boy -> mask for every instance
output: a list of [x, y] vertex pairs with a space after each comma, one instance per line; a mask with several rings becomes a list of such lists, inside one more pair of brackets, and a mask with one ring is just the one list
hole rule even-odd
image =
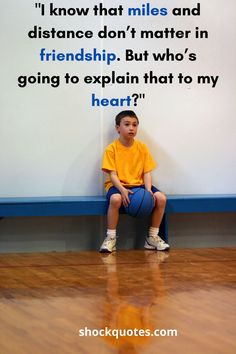
[[166, 198], [164, 194], [159, 191], [156, 187], [152, 185], [151, 171], [155, 168], [156, 165], [150, 154], [146, 145], [139, 141], [134, 139], [137, 133], [139, 121], [137, 116], [133, 111], [127, 110], [119, 113], [115, 118], [116, 124], [116, 129], [120, 137], [107, 147], [105, 151], [102, 166], [102, 170], [108, 174], [108, 178], [105, 184], [105, 189], [107, 193], [107, 197], [109, 204], [107, 215], [107, 235], [100, 249], [100, 252], [106, 252], [110, 253], [116, 250], [116, 229], [119, 218], [119, 210], [122, 205], [127, 206], [129, 202], [129, 194], [132, 194], [132, 187], [140, 187], [144, 188], [151, 193], [154, 199], [155, 203], [154, 209], [152, 213], [151, 225], [149, 229], [149, 234], [146, 238], [144, 248], [151, 250], [165, 251], [169, 249], [169, 245], [158, 236], [159, 228], [164, 213], [166, 202]]

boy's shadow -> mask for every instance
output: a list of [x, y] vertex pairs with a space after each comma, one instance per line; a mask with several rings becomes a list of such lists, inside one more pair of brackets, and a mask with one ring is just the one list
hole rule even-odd
[[[122, 235], [118, 239], [118, 247], [121, 249], [143, 249], [144, 246], [145, 238], [148, 234], [149, 228], [151, 221], [151, 216], [143, 217], [142, 218], [134, 217], [122, 213], [120, 216], [120, 222], [118, 226], [118, 235]], [[161, 223], [160, 228], [159, 234], [161, 238], [165, 239], [165, 233], [164, 229], [165, 227], [164, 222], [164, 218]]]

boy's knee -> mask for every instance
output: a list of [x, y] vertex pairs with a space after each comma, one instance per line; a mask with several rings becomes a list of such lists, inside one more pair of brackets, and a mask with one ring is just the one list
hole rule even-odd
[[156, 199], [157, 202], [157, 206], [161, 206], [164, 207], [166, 204], [167, 198], [164, 193], [160, 192], [156, 192], [154, 195]]
[[121, 204], [122, 204], [122, 200], [121, 195], [117, 193], [118, 194], [113, 194], [110, 198], [110, 205], [113, 207], [120, 208]]

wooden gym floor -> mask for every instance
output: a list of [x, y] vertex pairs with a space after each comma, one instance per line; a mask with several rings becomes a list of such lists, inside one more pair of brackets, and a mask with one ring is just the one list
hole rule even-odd
[[[216, 248], [214, 249], [184, 249], [172, 250], [168, 253], [137, 250], [131, 251], [119, 251], [110, 255], [93, 252], [66, 253], [0, 254], [0, 354], [36, 354], [113, 353], [126, 354], [141, 353], [176, 354], [180, 353], [201, 354], [236, 354], [235, 336], [236, 322], [236, 248]], [[144, 336], [143, 333], [152, 333], [158, 329], [165, 329], [160, 333], [165, 334], [169, 329], [169, 336]], [[107, 328], [113, 335], [97, 336], [98, 331]], [[92, 329], [95, 336], [80, 336], [87, 326], [87, 335]], [[119, 330], [128, 329], [127, 334], [116, 339]]]

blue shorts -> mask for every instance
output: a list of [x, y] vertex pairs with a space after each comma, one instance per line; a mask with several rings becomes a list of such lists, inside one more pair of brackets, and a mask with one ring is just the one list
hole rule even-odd
[[[114, 186], [110, 187], [106, 195], [106, 197], [109, 203], [110, 200], [110, 197], [114, 194], [121, 194], [119, 190], [115, 187]], [[126, 188], [132, 190], [134, 188], [141, 188], [145, 189], [145, 186], [143, 185], [138, 185], [140, 186], [128, 187]], [[156, 187], [152, 185], [151, 189], [153, 193], [155, 193], [159, 191]], [[123, 204], [120, 209], [123, 213], [124, 211], [124, 209]]]

